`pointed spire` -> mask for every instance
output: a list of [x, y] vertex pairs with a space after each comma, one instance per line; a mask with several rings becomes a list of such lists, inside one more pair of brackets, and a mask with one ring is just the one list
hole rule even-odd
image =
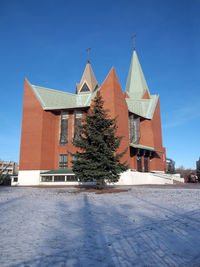
[[78, 94], [84, 93], [88, 93], [92, 92], [98, 88], [99, 86], [94, 74], [91, 66], [89, 62], [88, 62], [85, 68], [83, 75], [81, 79], [81, 82], [76, 84], [76, 90]]
[[134, 48], [132, 57], [131, 62], [129, 69], [128, 77], [125, 90], [128, 95], [132, 98], [137, 99], [142, 99], [143, 96], [146, 90], [147, 90], [148, 94], [150, 95], [149, 89], [144, 76], [140, 63], [135, 49]]

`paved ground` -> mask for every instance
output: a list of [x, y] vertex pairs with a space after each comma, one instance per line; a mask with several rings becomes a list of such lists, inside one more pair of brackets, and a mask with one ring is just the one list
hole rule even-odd
[[139, 186], [129, 187], [131, 191], [114, 194], [97, 195], [93, 193], [73, 193], [77, 189], [72, 187], [58, 188], [22, 188], [0, 187], [0, 266], [88, 266], [200, 266], [200, 185], [188, 185], [164, 186]]

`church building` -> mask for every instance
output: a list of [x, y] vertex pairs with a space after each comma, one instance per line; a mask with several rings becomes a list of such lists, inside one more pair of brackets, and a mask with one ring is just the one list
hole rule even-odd
[[109, 115], [113, 118], [117, 117], [117, 135], [123, 136], [118, 152], [123, 152], [127, 147], [127, 151], [121, 160], [128, 162], [130, 170], [134, 172], [164, 172], [166, 168], [166, 154], [162, 142], [161, 118], [160, 113], [160, 103], [158, 95], [151, 95], [146, 81], [135, 49], [134, 49], [130, 65], [125, 91], [124, 94], [115, 71], [113, 67], [102, 84], [98, 84], [90, 63], [88, 59], [83, 75], [79, 83], [76, 84], [76, 93], [70, 93], [34, 85], [25, 78], [21, 139], [19, 168], [18, 185], [37, 185], [46, 183], [55, 184], [72, 184], [78, 181], [72, 171], [71, 156], [69, 152], [74, 153], [76, 149], [72, 144], [73, 139], [78, 137], [76, 127], [81, 121], [82, 116], [89, 110], [97, 91], [100, 91], [104, 101], [104, 108], [109, 110]]

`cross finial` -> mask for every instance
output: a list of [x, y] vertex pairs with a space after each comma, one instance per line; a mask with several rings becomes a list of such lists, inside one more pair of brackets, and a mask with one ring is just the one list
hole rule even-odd
[[90, 63], [89, 58], [89, 52], [91, 49], [92, 48], [87, 48], [86, 51], [88, 51], [88, 63]]
[[133, 48], [135, 51], [135, 39], [136, 35], [134, 34], [132, 35], [133, 41]]

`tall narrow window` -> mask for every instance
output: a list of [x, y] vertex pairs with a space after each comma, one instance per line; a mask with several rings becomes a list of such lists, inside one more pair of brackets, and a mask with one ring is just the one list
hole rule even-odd
[[138, 143], [138, 142], [140, 138], [140, 118], [138, 117], [136, 117], [132, 114], [130, 114], [129, 117], [129, 131], [130, 143]]
[[134, 118], [133, 114], [130, 114], [129, 117], [129, 133], [130, 143], [133, 143], [134, 137]]
[[78, 139], [80, 137], [79, 128], [77, 128], [81, 125], [82, 119], [82, 111], [75, 111], [74, 114], [74, 139]]
[[64, 110], [61, 114], [61, 122], [60, 137], [60, 144], [67, 144], [68, 142], [68, 123], [69, 117], [68, 112], [64, 112]]
[[68, 155], [66, 154], [60, 154], [59, 157], [59, 169], [67, 169], [68, 167]]
[[135, 135], [134, 142], [137, 143], [138, 143], [138, 142], [140, 138], [140, 118], [138, 117], [136, 118], [134, 118], [134, 129]]

